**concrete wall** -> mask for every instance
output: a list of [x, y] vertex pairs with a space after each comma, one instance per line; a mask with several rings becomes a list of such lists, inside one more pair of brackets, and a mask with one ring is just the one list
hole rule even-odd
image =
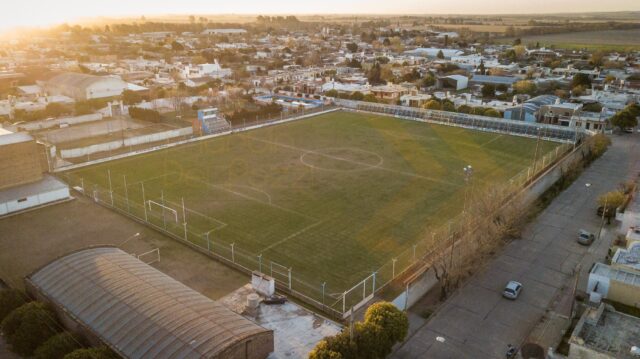
[[612, 279], [606, 298], [616, 302], [622, 303], [631, 306], [636, 307], [640, 306], [640, 286], [634, 286], [621, 282]]
[[183, 136], [189, 136], [193, 133], [193, 129], [189, 126], [184, 128], [144, 135], [127, 138], [123, 140], [117, 140], [83, 147], [61, 150], [60, 152], [62, 158], [74, 158], [81, 157], [100, 152], [104, 152], [118, 149], [123, 147], [140, 145], [141, 144], [156, 142]]
[[40, 161], [41, 155], [35, 140], [34, 140], [0, 146], [0, 189], [6, 188], [37, 181], [41, 179], [44, 171]]
[[407, 285], [405, 291], [393, 300], [392, 303], [401, 310], [406, 310], [412, 306], [437, 284], [437, 280], [435, 276], [435, 273], [431, 268], [425, 272], [409, 285]]
[[22, 124], [18, 126], [21, 130], [22, 129], [30, 131], [49, 128], [57, 127], [64, 123], [70, 125], [78, 124], [86, 122], [97, 121], [102, 119], [103, 115], [99, 113], [89, 114], [80, 116], [72, 117], [67, 117], [57, 118], [52, 120], [42, 121], [35, 121]]
[[64, 188], [26, 197], [25, 198], [8, 201], [0, 204], [0, 216], [38, 206], [60, 200], [65, 199], [70, 197], [69, 188]]
[[568, 154], [534, 181], [534, 182], [527, 187], [524, 198], [527, 203], [531, 203], [541, 196], [545, 192], [553, 186], [571, 166], [580, 161], [587, 155], [587, 149], [583, 146], [578, 146], [574, 151]]
[[238, 342], [220, 354], [217, 358], [222, 359], [264, 359], [268, 357], [270, 353], [274, 351], [274, 334], [271, 330], [270, 332], [261, 333], [250, 337]]

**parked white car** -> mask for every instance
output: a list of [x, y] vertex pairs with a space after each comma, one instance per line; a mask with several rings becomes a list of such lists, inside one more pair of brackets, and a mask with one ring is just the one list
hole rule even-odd
[[522, 289], [522, 284], [516, 281], [509, 281], [505, 287], [503, 291], [503, 297], [514, 300], [517, 299]]

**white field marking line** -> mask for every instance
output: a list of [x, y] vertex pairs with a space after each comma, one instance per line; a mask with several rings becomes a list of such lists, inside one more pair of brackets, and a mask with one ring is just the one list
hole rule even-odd
[[271, 195], [267, 192], [258, 188], [246, 185], [234, 184], [226, 184], [222, 185], [218, 185], [220, 186], [224, 186], [234, 188], [232, 187], [240, 188], [244, 188], [252, 190], [256, 192], [264, 194], [268, 199], [268, 203], [272, 205], [272, 199]]
[[[220, 224], [220, 226], [214, 228], [212, 231], [216, 231], [228, 226], [228, 224], [222, 221], [204, 214], [195, 210], [185, 207], [186, 211], [194, 213], [207, 219], [211, 221], [216, 222]], [[183, 205], [170, 201], [166, 200], [165, 199], [165, 203], [168, 203], [179, 208]]]
[[[367, 165], [359, 162], [328, 155], [312, 150], [297, 147], [272, 141], [260, 139], [248, 136], [243, 136], [256, 141], [267, 143], [286, 148], [298, 151], [307, 152], [334, 159], [352, 163], [360, 165]], [[398, 174], [405, 175], [405, 176], [418, 178], [433, 182], [438, 183], [445, 185], [458, 187], [462, 187], [461, 183], [460, 185], [445, 181], [417, 174], [412, 172], [400, 171], [387, 168], [380, 166], [372, 169], [377, 169]]]
[[164, 174], [148, 178], [135, 182], [131, 183], [127, 183], [127, 187], [129, 187], [142, 183], [144, 183], [159, 179], [168, 176], [178, 174], [178, 172], [173, 171]]
[[317, 221], [318, 219], [312, 217], [304, 214], [300, 212], [293, 210], [271, 203], [266, 202], [239, 192], [237, 192], [219, 185], [212, 184], [207, 182], [190, 176], [186, 176], [187, 179], [201, 183], [210, 187], [223, 190], [243, 198], [257, 202], [271, 207], [279, 209], [286, 212], [298, 215], [305, 218], [315, 220]]
[[492, 143], [502, 137], [504, 136], [501, 134], [500, 134], [498, 135], [492, 139], [486, 142], [481, 145], [480, 146], [480, 147], [484, 147]]
[[263, 253], [297, 236], [311, 229], [320, 225], [327, 221], [327, 219], [325, 219], [312, 224], [304, 228], [299, 230], [284, 238], [264, 248], [260, 253]]
[[313, 151], [307, 151], [302, 153], [299, 158], [299, 161], [306, 166], [314, 169], [337, 172], [351, 172], [368, 170], [377, 168], [381, 167], [384, 162], [384, 160], [381, 156], [376, 153], [370, 151], [366, 151], [361, 149], [348, 147], [331, 147], [329, 148], [325, 148], [322, 150], [340, 149], [344, 149], [351, 150], [357, 152], [366, 153], [371, 154], [376, 156], [379, 160], [377, 164], [366, 164], [336, 156], [329, 155], [324, 153], [317, 153], [322, 156], [351, 163], [356, 163], [364, 166], [363, 168], [347, 169], [348, 170], [333, 169], [320, 167], [306, 162], [304, 158], [309, 153], [317, 154]]

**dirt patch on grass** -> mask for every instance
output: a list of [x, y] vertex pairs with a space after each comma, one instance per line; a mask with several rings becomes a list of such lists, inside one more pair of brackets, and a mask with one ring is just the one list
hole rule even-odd
[[[197, 252], [178, 242], [106, 208], [99, 206], [82, 196], [72, 201], [21, 214], [0, 220], [0, 278], [10, 286], [22, 289], [24, 277], [55, 259], [76, 250], [98, 245], [118, 245], [128, 253], [140, 254], [156, 248], [160, 249], [161, 261], [151, 264], [175, 279], [213, 299], [220, 298], [250, 281], [247, 276]], [[141, 235], [132, 237], [136, 232]]]

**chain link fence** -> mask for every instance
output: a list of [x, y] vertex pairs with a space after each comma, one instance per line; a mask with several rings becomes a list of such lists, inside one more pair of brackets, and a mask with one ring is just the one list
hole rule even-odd
[[[368, 302], [374, 295], [400, 276], [405, 276], [422, 263], [425, 257], [453, 248], [455, 239], [469, 227], [462, 219], [462, 213], [441, 226], [425, 232], [423, 239], [396, 255], [351, 288], [345, 291], [331, 287], [331, 283], [318, 282], [298, 276], [292, 268], [247, 250], [236, 243], [230, 243], [211, 238], [208, 232], [203, 233], [197, 229], [211, 224], [211, 218], [188, 208], [181, 198], [168, 198], [165, 193], [145, 193], [144, 182], [128, 184], [126, 177], [112, 178], [109, 171], [100, 183], [93, 183], [66, 172], [61, 175], [70, 186], [100, 204], [111, 208], [187, 244], [208, 255], [218, 259], [248, 273], [255, 271], [270, 274], [275, 280], [279, 289], [296, 297], [336, 318], [344, 318]], [[495, 127], [493, 123], [510, 121], [467, 115], [460, 117], [439, 117], [441, 112], [340, 100], [338, 104], [351, 109], [384, 113], [405, 118], [507, 133], [532, 136], [531, 128], [535, 128], [535, 137], [562, 142], [558, 147], [536, 159], [533, 164], [513, 177], [505, 187], [515, 191], [524, 187], [574, 148], [573, 141], [582, 139], [576, 131], [546, 126], [544, 131], [529, 124], [520, 123], [516, 126], [508, 123]], [[254, 121], [245, 126], [234, 127], [233, 131], [241, 131], [296, 119], [336, 110], [336, 107], [323, 107], [287, 118], [271, 119], [263, 122]]]

